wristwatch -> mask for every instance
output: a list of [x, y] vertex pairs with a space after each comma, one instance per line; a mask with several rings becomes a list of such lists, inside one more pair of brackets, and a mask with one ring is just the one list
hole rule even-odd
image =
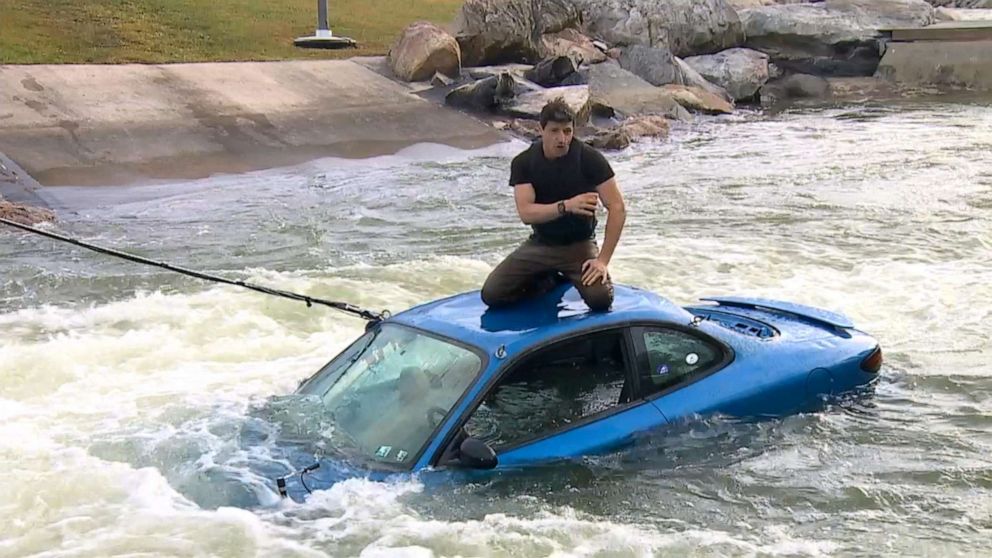
[[558, 214], [562, 216], [566, 214], [566, 209], [565, 202], [564, 200], [558, 202]]

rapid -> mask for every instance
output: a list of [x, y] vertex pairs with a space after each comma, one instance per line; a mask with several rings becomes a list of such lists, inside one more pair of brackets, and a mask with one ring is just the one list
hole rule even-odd
[[[715, 418], [669, 428], [631, 449], [466, 485], [429, 487], [414, 476], [383, 483], [355, 478], [316, 493], [304, 504], [279, 500], [273, 479], [260, 474], [281, 423], [263, 410], [269, 397], [287, 394], [360, 334], [365, 323], [346, 314], [144, 267], [9, 229], [0, 233], [0, 557], [155, 556], [988, 556], [992, 546], [992, 103], [909, 102], [841, 105], [701, 119], [673, 131], [671, 139], [609, 154], [628, 206], [627, 226], [610, 269], [616, 280], [655, 291], [683, 305], [719, 293], [781, 298], [845, 313], [881, 342], [887, 360], [873, 398], [817, 413], [754, 423]], [[289, 168], [129, 187], [63, 187], [47, 189], [60, 206], [56, 231], [173, 264], [394, 313], [419, 303], [480, 287], [490, 269], [528, 233], [516, 217], [508, 181], [509, 159], [525, 145], [512, 142], [472, 152], [421, 144], [391, 156], [362, 160], [324, 159]]]

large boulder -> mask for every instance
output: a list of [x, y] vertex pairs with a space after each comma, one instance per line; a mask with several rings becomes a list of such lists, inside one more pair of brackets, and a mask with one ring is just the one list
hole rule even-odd
[[779, 5], [741, 10], [740, 15], [747, 38], [746, 47], [770, 54], [771, 61], [779, 67], [790, 72], [837, 76], [868, 76], [874, 73], [881, 57], [880, 30], [895, 27], [930, 25], [934, 17], [933, 8], [922, 0], [828, 0], [824, 3]]
[[768, 55], [757, 51], [741, 48], [734, 48], [712, 55], [706, 55], [688, 58], [684, 61], [708, 81], [715, 83], [727, 91], [734, 100], [743, 100], [753, 98], [757, 92], [769, 79]]
[[787, 4], [810, 3], [823, 0], [728, 0], [728, 3], [734, 8], [738, 10], [780, 4]]
[[538, 54], [543, 59], [561, 56], [566, 56], [575, 60], [577, 64], [593, 64], [605, 61], [607, 57], [605, 53], [597, 47], [591, 39], [576, 29], [569, 28], [556, 33], [543, 34], [538, 43]]
[[826, 0], [825, 4], [828, 9], [858, 13], [862, 16], [864, 24], [877, 30], [894, 27], [915, 26], [924, 26], [935, 22], [935, 9], [924, 0]]
[[584, 24], [590, 35], [613, 45], [639, 45], [668, 48], [679, 57], [716, 52], [742, 44], [745, 38], [742, 25], [736, 10], [725, 0], [573, 0], [581, 8]]
[[701, 88], [729, 102], [736, 100], [730, 95], [726, 89], [710, 81], [698, 72], [691, 66], [682, 59], [675, 57], [675, 62], [679, 72], [680, 76], [679, 84]]
[[640, 77], [649, 83], [657, 86], [679, 82], [679, 72], [675, 62], [675, 58], [669, 49], [661, 47], [651, 47], [640, 45], [633, 45], [623, 49], [618, 62], [622, 68]]
[[454, 35], [461, 49], [462, 63], [466, 66], [475, 66], [497, 64], [508, 62], [537, 62], [547, 47], [541, 45], [542, 35], [559, 33], [566, 29], [579, 27], [582, 15], [570, 0], [465, 0], [453, 23]]
[[538, 120], [542, 109], [547, 103], [556, 98], [562, 98], [576, 115], [576, 125], [582, 126], [589, 120], [591, 109], [588, 85], [578, 85], [574, 86], [558, 87], [532, 91], [503, 100], [499, 107], [499, 112], [511, 117]]
[[[992, 20], [992, 9], [975, 9], [949, 8], [941, 7], [936, 9], [935, 18], [938, 22], [958, 21]], [[988, 7], [992, 7], [992, 0], [989, 1]]]
[[625, 70], [615, 63], [608, 62], [590, 67], [587, 74], [591, 102], [597, 105], [611, 108], [616, 115], [623, 118], [631, 116], [657, 114], [680, 120], [691, 120], [691, 115], [669, 94], [632, 73]]
[[437, 72], [453, 78], [458, 76], [461, 68], [460, 49], [456, 40], [441, 28], [427, 21], [419, 21], [410, 25], [404, 30], [394, 46], [389, 51], [388, 59], [394, 74], [401, 79], [409, 82], [430, 80]]
[[710, 82], [682, 60], [672, 54], [668, 49], [659, 47], [648, 47], [640, 45], [633, 45], [622, 49], [617, 61], [622, 68], [636, 75], [652, 85], [658, 86], [672, 84], [700, 87], [728, 101], [733, 99], [722, 87]]
[[[553, 87], [562, 85], [567, 80], [573, 80], [578, 69], [574, 59], [567, 56], [558, 56], [543, 60], [532, 68], [524, 73], [524, 77], [528, 80], [543, 87]], [[567, 83], [570, 85], [577, 85], [580, 83]]]
[[928, 0], [928, 3], [934, 6], [939, 6], [943, 7], [972, 9], [977, 8], [992, 8], [992, 0]]
[[685, 108], [689, 110], [709, 114], [729, 114], [733, 112], [733, 105], [721, 98], [701, 88], [674, 84], [671, 84], [660, 87], [664, 92], [670, 95], [680, 104]]

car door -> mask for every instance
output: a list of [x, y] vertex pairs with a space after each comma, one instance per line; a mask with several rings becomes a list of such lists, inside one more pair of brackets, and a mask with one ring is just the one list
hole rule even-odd
[[636, 354], [639, 396], [649, 400], [671, 423], [695, 414], [704, 414], [720, 410], [739, 390], [716, 374], [725, 368], [735, 357], [731, 348], [700, 331], [672, 324], [657, 324], [630, 328], [631, 342]]
[[664, 416], [656, 407], [637, 396], [637, 368], [629, 332], [625, 327], [610, 330], [590, 332], [555, 342], [525, 356], [511, 367], [489, 390], [465, 423], [467, 434], [489, 443], [496, 452], [500, 468], [603, 452], [629, 444], [637, 433], [664, 425]]

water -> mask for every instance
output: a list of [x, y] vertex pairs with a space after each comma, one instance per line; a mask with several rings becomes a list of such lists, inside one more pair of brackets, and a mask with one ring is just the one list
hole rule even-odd
[[[0, 556], [831, 556], [988, 556], [992, 549], [992, 109], [980, 103], [841, 106], [701, 121], [664, 143], [643, 144], [612, 158], [629, 205], [628, 226], [610, 269], [619, 281], [651, 289], [684, 304], [714, 293], [784, 298], [844, 312], [881, 341], [888, 357], [875, 398], [852, 406], [756, 424], [716, 419], [672, 429], [628, 451], [462, 486], [434, 487], [412, 477], [385, 483], [351, 479], [300, 504], [280, 503], [263, 465], [277, 460], [272, 441], [281, 423], [264, 412], [267, 397], [285, 394], [361, 333], [363, 323], [342, 313], [183, 277], [9, 231], [0, 231], [0, 398]], [[364, 161], [321, 160], [294, 168], [135, 188], [61, 188], [48, 191], [63, 207], [59, 228], [88, 240], [186, 266], [378, 309], [401, 310], [419, 302], [479, 287], [488, 272], [527, 232], [515, 218], [507, 178], [509, 158], [523, 146], [513, 142], [474, 153], [421, 145], [396, 156]]]

